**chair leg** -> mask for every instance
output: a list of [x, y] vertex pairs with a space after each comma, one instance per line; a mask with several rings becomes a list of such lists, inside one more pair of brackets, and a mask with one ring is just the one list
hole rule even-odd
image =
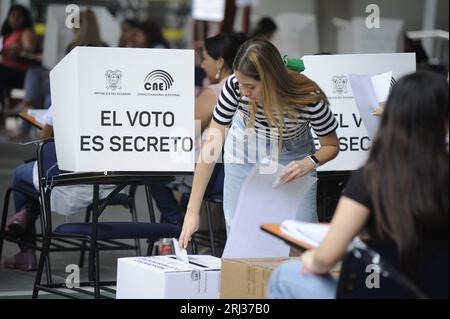
[[[44, 267], [44, 263], [48, 272], [49, 268], [50, 270], [50, 265], [48, 257], [51, 238], [50, 235], [45, 235], [42, 248], [36, 273], [35, 281], [33, 289], [32, 299], [37, 299], [38, 297], [39, 289], [37, 286], [41, 284], [42, 275]], [[47, 281], [49, 280], [47, 277]]]
[[[82, 240], [81, 249], [78, 265], [81, 269], [84, 265], [84, 262], [86, 249], [86, 245], [87, 241], [86, 240]], [[90, 206], [86, 208], [85, 221], [87, 223], [89, 223], [90, 219], [91, 212], [91, 208]]]
[[94, 287], [94, 298], [96, 299], [100, 299], [100, 269], [99, 251], [98, 247], [96, 243], [91, 242], [92, 245], [95, 245], [94, 252], [95, 257], [94, 266], [95, 270]]
[[211, 254], [212, 256], [216, 256], [215, 245], [214, 235], [214, 231], [213, 226], [211, 213], [212, 213], [209, 201], [205, 201], [206, 210], [206, 214], [208, 225], [209, 238], [210, 240]]
[[192, 254], [198, 254], [198, 247], [197, 242], [196, 242], [194, 237], [192, 237], [192, 239], [190, 243], [191, 244]]
[[150, 256], [154, 254], [152, 254], [154, 247], [154, 242], [155, 244], [154, 240], [150, 240], [149, 238], [148, 243], [148, 244], [146, 256]]
[[[136, 223], [137, 222], [138, 222], [136, 207], [135, 201], [134, 198], [130, 201], [130, 212], [132, 216], [132, 221]], [[142, 256], [142, 253], [139, 239], [135, 239], [136, 253], [137, 256]]]
[[9, 205], [10, 196], [12, 189], [8, 188], [5, 194], [3, 208], [1, 223], [0, 227], [0, 259], [1, 261], [3, 245], [3, 241], [5, 234], [5, 230], [7, 217]]

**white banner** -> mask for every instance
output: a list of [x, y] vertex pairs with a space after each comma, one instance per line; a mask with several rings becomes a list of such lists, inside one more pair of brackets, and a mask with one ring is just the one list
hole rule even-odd
[[[340, 152], [337, 158], [320, 167], [319, 171], [337, 171], [354, 170], [363, 165], [367, 157], [371, 142], [363, 123], [355, 102], [348, 78], [348, 74], [366, 74], [375, 75], [391, 71], [395, 80], [406, 74], [415, 72], [415, 53], [399, 53], [397, 54], [366, 54], [344, 55], [327, 55], [307, 56], [303, 57], [306, 69], [303, 73], [316, 82], [325, 92], [330, 102], [332, 111], [339, 124], [337, 131], [340, 143]], [[318, 147], [318, 138], [315, 143]]]
[[225, 12], [225, 0], [193, 0], [192, 5], [192, 17], [196, 20], [216, 22], [220, 22], [223, 21]]
[[195, 140], [194, 119], [194, 54], [192, 50], [109, 48], [77, 47], [58, 64], [50, 73], [56, 147], [60, 169], [72, 171], [146, 171], [191, 172], [194, 168], [194, 144]]

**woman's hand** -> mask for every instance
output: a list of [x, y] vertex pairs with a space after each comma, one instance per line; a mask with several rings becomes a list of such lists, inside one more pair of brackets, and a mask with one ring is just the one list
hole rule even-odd
[[308, 250], [301, 255], [301, 259], [303, 263], [303, 265], [301, 269], [302, 272], [311, 273], [315, 274], [314, 269], [314, 261], [313, 263], [314, 258], [315, 250]]
[[313, 162], [308, 158], [303, 158], [305, 159], [290, 162], [280, 175], [280, 183], [284, 184], [290, 182], [296, 178], [299, 177], [303, 176], [307, 174], [312, 170], [313, 170], [314, 166]]
[[194, 233], [198, 230], [199, 226], [199, 213], [187, 210], [183, 223], [182, 231], [179, 238], [179, 242], [180, 248], [186, 248], [190, 241], [193, 233]]

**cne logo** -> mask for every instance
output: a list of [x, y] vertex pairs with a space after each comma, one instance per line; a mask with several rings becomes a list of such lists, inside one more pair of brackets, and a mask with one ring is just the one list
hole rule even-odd
[[154, 70], [146, 76], [144, 82], [144, 86], [145, 90], [150, 91], [165, 91], [169, 90], [174, 82], [174, 81], [171, 75], [167, 72], [163, 70]]

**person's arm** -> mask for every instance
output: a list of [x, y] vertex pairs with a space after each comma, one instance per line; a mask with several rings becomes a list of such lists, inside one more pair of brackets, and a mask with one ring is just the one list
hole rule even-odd
[[201, 131], [203, 132], [208, 126], [212, 119], [213, 111], [217, 101], [217, 98], [215, 94], [212, 89], [208, 88], [203, 91], [196, 99], [195, 106], [195, 120], [201, 121]]
[[40, 135], [40, 139], [43, 140], [44, 140], [48, 138], [52, 137], [53, 133], [53, 126], [46, 124], [45, 124], [44, 128], [41, 130]]
[[[319, 161], [320, 165], [324, 164], [329, 161], [336, 157], [339, 152], [339, 141], [337, 135], [335, 131], [324, 136], [319, 137], [319, 141], [321, 146], [317, 152], [313, 154]], [[287, 183], [293, 180], [298, 177], [308, 174], [315, 166], [309, 157], [303, 158], [305, 159], [290, 162], [280, 176], [280, 183]]]
[[385, 105], [385, 102], [381, 102], [377, 108], [376, 107], [372, 113], [372, 115], [377, 116], [381, 116], [383, 113]]
[[317, 249], [305, 252], [302, 256], [304, 270], [318, 274], [328, 273], [343, 257], [349, 244], [355, 236], [359, 234], [369, 218], [370, 213], [368, 208], [360, 203], [345, 196], [342, 196], [339, 202], [328, 233], [321, 244]]
[[200, 209], [205, 191], [213, 171], [215, 164], [221, 153], [226, 135], [226, 129], [230, 126], [219, 124], [213, 119], [207, 132], [205, 141], [202, 145], [199, 158], [196, 167], [194, 175], [192, 189], [183, 224], [182, 231], [179, 238], [179, 243], [182, 248], [186, 248], [190, 240], [193, 233], [198, 230]]

